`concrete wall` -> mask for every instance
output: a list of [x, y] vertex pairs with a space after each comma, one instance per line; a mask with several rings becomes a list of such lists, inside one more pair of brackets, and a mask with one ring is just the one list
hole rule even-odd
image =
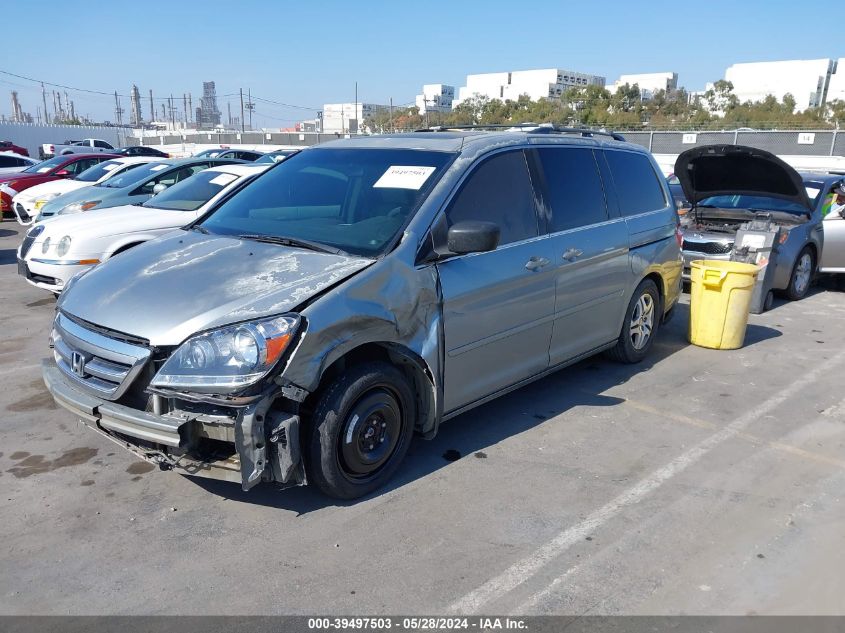
[[118, 147], [126, 144], [127, 134], [131, 131], [127, 128], [34, 124], [4, 122], [0, 124], [0, 140], [7, 140], [26, 148], [34, 159], [39, 157], [38, 148], [45, 143], [62, 143], [66, 140], [80, 140], [84, 138], [97, 138], [108, 142], [114, 146]]

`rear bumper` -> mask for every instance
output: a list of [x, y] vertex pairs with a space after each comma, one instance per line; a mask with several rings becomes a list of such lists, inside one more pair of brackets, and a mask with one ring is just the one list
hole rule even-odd
[[[178, 416], [161, 415], [125, 406], [90, 395], [72, 383], [50, 359], [42, 362], [42, 374], [45, 385], [57, 404], [75, 414], [84, 425], [120, 445], [141, 459], [157, 465], [165, 470], [174, 470], [183, 474], [240, 483], [245, 490], [262, 481], [275, 481], [287, 485], [305, 484], [305, 478], [299, 455], [299, 416], [266, 416], [272, 426], [266, 429], [263, 422], [269, 403], [262, 401], [256, 406], [246, 407], [233, 422], [237, 428], [233, 454], [230, 458], [204, 460], [192, 452], [192, 426], [202, 414]], [[244, 441], [244, 433], [250, 436]]]

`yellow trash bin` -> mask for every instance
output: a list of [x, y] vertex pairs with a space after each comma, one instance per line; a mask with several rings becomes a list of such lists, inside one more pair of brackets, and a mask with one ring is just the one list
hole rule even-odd
[[689, 339], [693, 345], [714, 349], [736, 349], [742, 347], [746, 330], [751, 299], [759, 268], [755, 265], [737, 262], [708, 260], [691, 261], [691, 287]]

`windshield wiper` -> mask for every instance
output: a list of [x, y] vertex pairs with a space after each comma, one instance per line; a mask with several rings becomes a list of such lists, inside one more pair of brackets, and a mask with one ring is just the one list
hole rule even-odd
[[199, 232], [206, 235], [211, 234], [209, 230], [202, 226], [197, 224], [198, 225], [195, 225], [191, 226], [189, 230]]
[[338, 255], [349, 255], [345, 251], [319, 243], [304, 239], [280, 236], [253, 234], [243, 234], [236, 236], [240, 239], [252, 240], [260, 242], [303, 248], [314, 251]]

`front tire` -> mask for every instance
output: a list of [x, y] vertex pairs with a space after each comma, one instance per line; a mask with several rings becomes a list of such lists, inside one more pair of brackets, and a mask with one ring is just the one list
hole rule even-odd
[[350, 367], [328, 384], [320, 395], [311, 420], [311, 427], [305, 448], [307, 478], [327, 495], [340, 499], [356, 499], [383, 486], [393, 475], [407, 452], [412, 438], [415, 416], [414, 395], [403, 372], [386, 362], [377, 361]]
[[656, 285], [651, 279], [645, 279], [639, 285], [634, 292], [625, 314], [622, 330], [615, 346], [608, 351], [608, 355], [616, 361], [628, 364], [638, 363], [644, 359], [650, 350], [659, 326], [660, 318], [660, 296]]
[[810, 247], [805, 247], [801, 252], [797, 258], [791, 274], [789, 284], [786, 291], [787, 298], [793, 301], [803, 299], [809, 290], [815, 269], [815, 255]]

